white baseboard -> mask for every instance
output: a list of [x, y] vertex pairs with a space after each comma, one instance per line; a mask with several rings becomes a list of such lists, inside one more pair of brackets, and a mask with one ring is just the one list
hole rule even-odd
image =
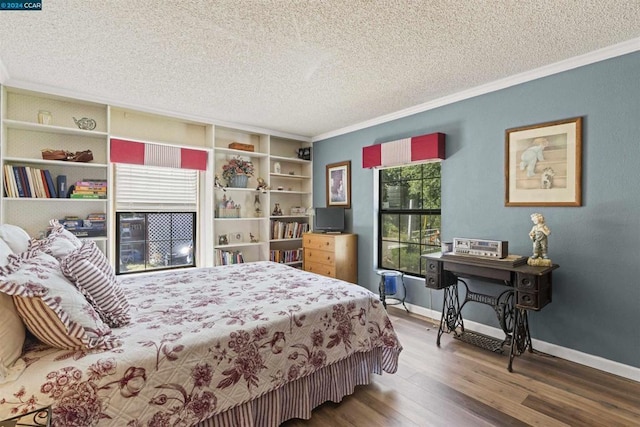
[[[576, 363], [632, 380], [640, 382], [640, 368], [630, 366], [603, 358], [535, 339], [532, 339], [533, 348], [537, 351]], [[464, 322], [465, 329], [499, 339], [504, 339], [504, 332], [498, 328], [471, 321], [465, 319]], [[406, 305], [410, 312], [433, 320], [437, 323], [441, 316], [441, 312], [415, 305], [406, 303]], [[402, 308], [394, 307], [389, 308], [402, 310]]]

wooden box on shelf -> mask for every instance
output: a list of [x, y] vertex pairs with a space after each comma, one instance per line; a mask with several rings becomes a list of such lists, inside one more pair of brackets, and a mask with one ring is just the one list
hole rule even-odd
[[240, 216], [240, 209], [238, 208], [218, 208], [217, 210], [216, 217], [219, 218], [239, 218]]
[[228, 145], [229, 148], [239, 150], [251, 152], [254, 152], [254, 146], [250, 144], [246, 144], [237, 142], [233, 142]]

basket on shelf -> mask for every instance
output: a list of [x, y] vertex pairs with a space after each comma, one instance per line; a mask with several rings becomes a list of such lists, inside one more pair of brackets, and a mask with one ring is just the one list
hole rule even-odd
[[240, 174], [231, 177], [228, 182], [228, 186], [234, 188], [246, 188], [248, 183], [248, 176], [246, 175]]
[[216, 217], [221, 218], [239, 218], [240, 216], [240, 208], [218, 208], [216, 213]]

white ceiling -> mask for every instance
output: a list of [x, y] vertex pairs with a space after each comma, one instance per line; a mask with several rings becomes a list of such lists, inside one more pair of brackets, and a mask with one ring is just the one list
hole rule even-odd
[[44, 10], [24, 12], [0, 11], [0, 80], [9, 86], [46, 88], [102, 102], [183, 116], [218, 124], [241, 124], [317, 139], [364, 123], [516, 75], [621, 43], [630, 51], [640, 50], [640, 0], [319, 0], [124, 1], [42, 0]]

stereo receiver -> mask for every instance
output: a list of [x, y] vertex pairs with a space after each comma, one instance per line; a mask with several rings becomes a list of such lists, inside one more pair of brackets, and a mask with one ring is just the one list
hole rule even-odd
[[453, 238], [453, 253], [457, 255], [466, 255], [482, 257], [497, 258], [501, 259], [508, 256], [508, 241], [485, 240], [481, 239], [457, 238]]

